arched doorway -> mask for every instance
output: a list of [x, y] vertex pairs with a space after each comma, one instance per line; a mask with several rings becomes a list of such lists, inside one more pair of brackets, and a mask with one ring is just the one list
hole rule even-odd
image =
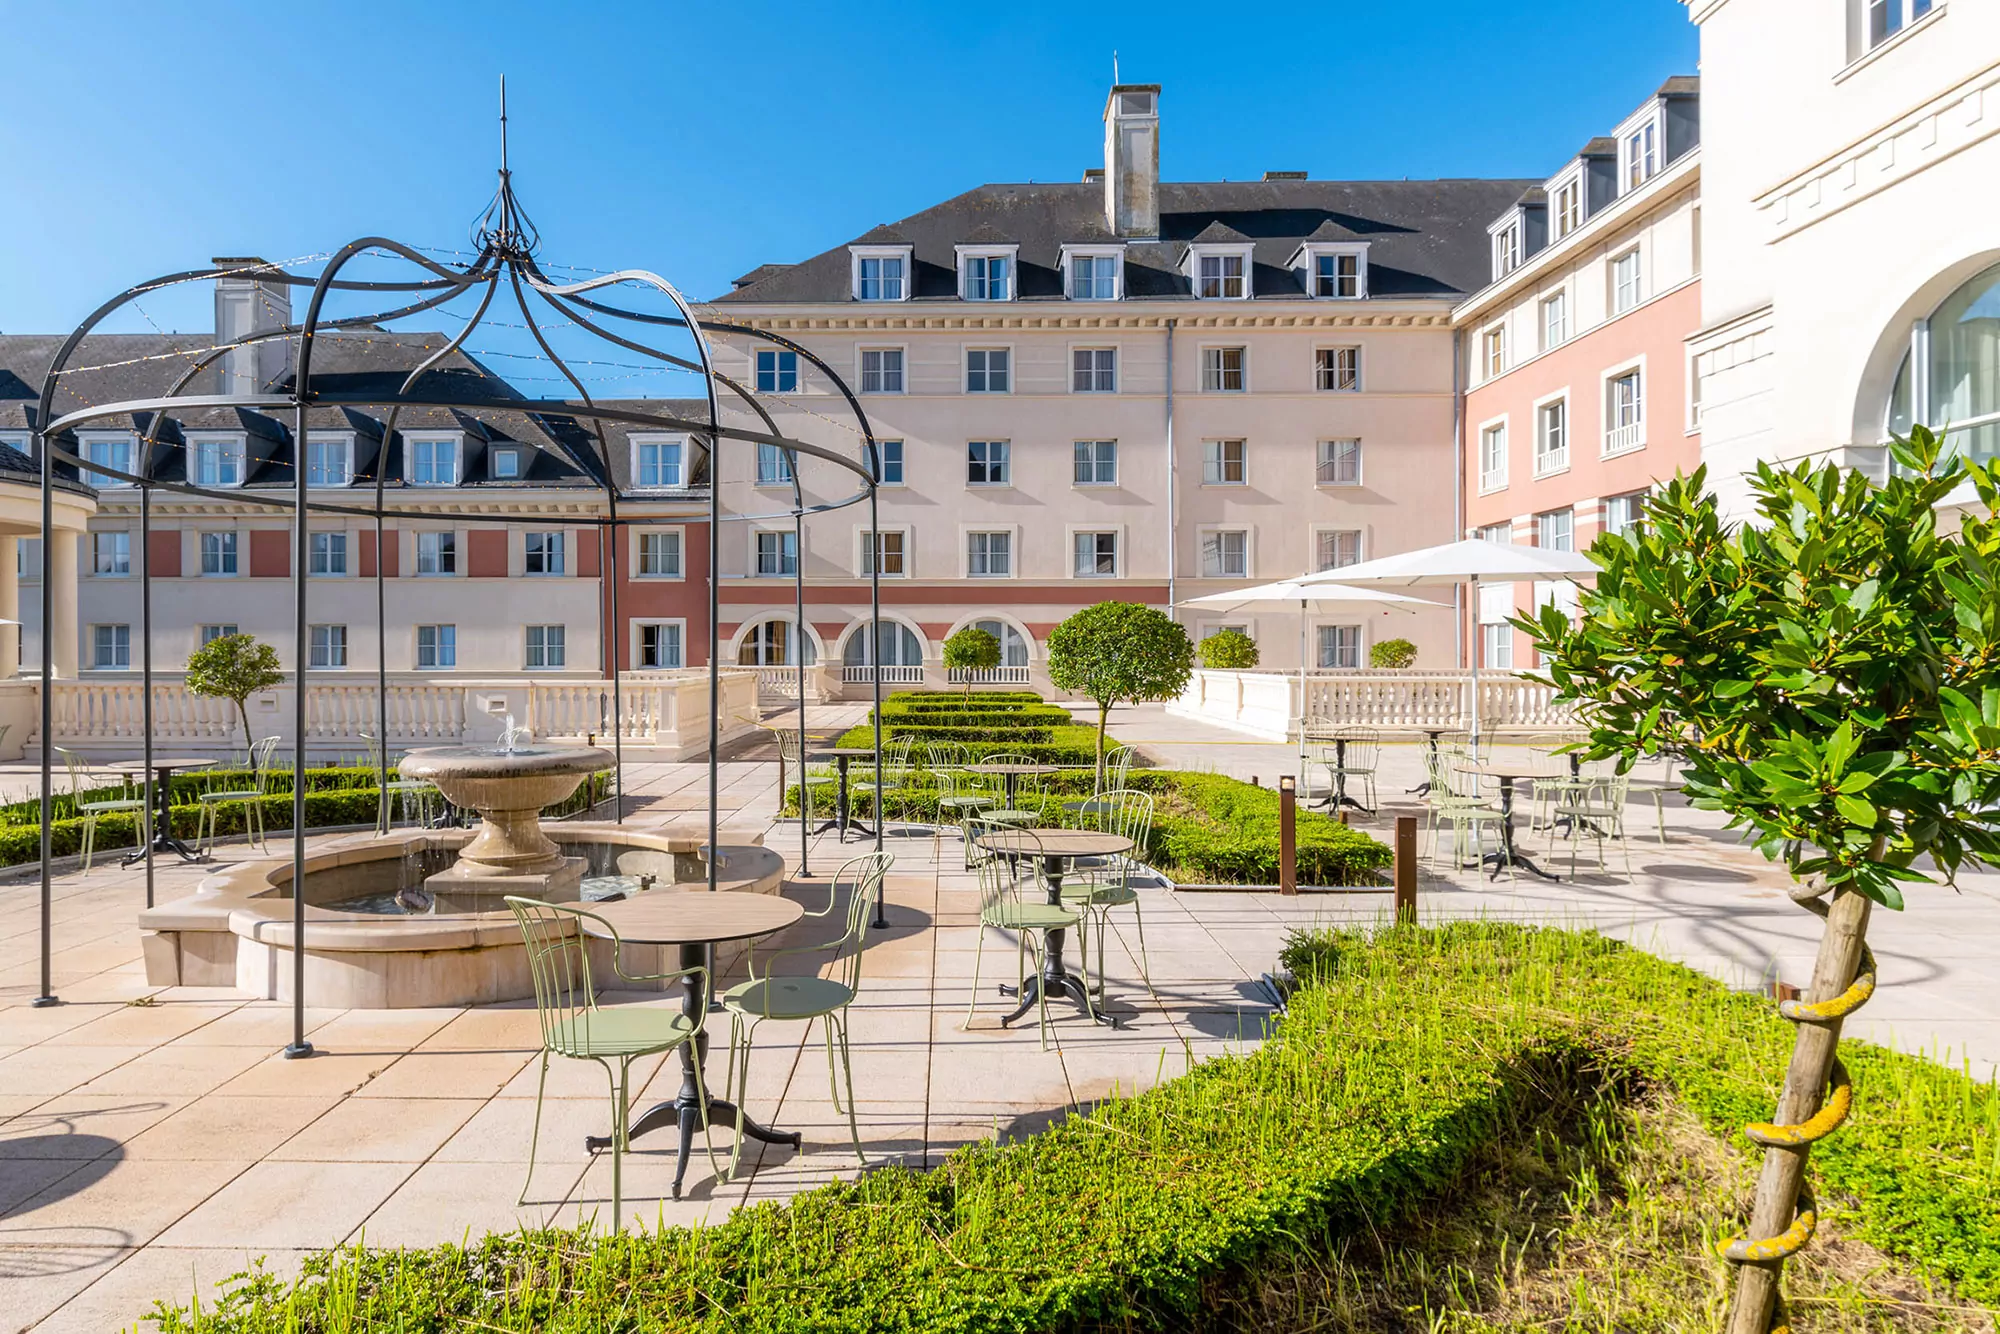
[[1029, 663], [1029, 648], [1027, 638], [1011, 623], [996, 619], [982, 619], [972, 623], [974, 627], [985, 631], [999, 640], [1001, 647], [1001, 666], [1008, 668], [1026, 668]]
[[898, 622], [885, 619], [878, 623], [878, 636], [870, 637], [865, 625], [856, 628], [847, 638], [843, 655], [844, 679], [867, 680], [871, 665], [871, 637], [879, 639], [883, 682], [903, 684], [921, 683], [923, 679], [924, 645], [922, 639], [908, 627]]
[[2000, 265], [1993, 265], [1952, 291], [1926, 318], [1915, 320], [1909, 331], [1909, 348], [1897, 373], [1884, 425], [1889, 434], [1904, 434], [1916, 423], [1950, 431], [1951, 444], [1977, 461], [2000, 457]]
[[753, 624], [739, 641], [738, 664], [744, 666], [771, 666], [814, 665], [817, 660], [816, 646], [810, 634], [801, 635], [793, 623], [784, 619], [772, 618]]

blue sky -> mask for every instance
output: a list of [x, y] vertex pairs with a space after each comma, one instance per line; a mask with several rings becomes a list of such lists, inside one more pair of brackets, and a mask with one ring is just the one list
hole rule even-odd
[[[1327, 178], [1544, 175], [1671, 75], [1695, 70], [1696, 36], [1678, 0], [1551, 0], [1532, 6], [1461, 0], [1270, 9], [1160, 4], [1133, 11], [1033, 4], [970, 10], [956, 4], [728, 5], [668, 3], [190, 3], [0, 0], [12, 54], [0, 118], [0, 156], [11, 168], [0, 202], [0, 333], [62, 331], [123, 285], [230, 253], [290, 258], [375, 232], [429, 246], [460, 246], [493, 187], [497, 75], [508, 74], [517, 187], [556, 263], [657, 269], [700, 298], [763, 260], [796, 260], [984, 181], [1073, 180], [1101, 159], [1101, 112], [1115, 48], [1125, 81], [1163, 83], [1162, 173], [1170, 179], [1252, 179], [1267, 169], [1303, 169]], [[161, 328], [207, 328], [205, 292], [147, 305]]]

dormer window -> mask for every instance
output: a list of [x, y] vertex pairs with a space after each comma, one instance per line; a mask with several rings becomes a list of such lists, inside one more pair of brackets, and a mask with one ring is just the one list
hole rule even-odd
[[1580, 177], [1573, 177], [1555, 188], [1552, 215], [1554, 238], [1559, 240], [1577, 229], [1583, 221], [1582, 200], [1582, 182]]
[[326, 434], [314, 433], [308, 435], [307, 448], [308, 485], [312, 487], [345, 487], [351, 484], [353, 476], [353, 436], [348, 434]]
[[1309, 295], [1316, 299], [1361, 299], [1367, 295], [1367, 248], [1366, 244], [1348, 245], [1323, 245], [1309, 242], [1300, 248], [1304, 261], [1305, 284]]
[[1648, 181], [1657, 171], [1657, 123], [1650, 120], [1625, 135], [1621, 145], [1621, 154], [1624, 160], [1622, 176], [1625, 190], [1632, 190]]
[[242, 436], [212, 436], [190, 435], [187, 443], [188, 465], [188, 480], [197, 487], [230, 488], [241, 486], [244, 478], [245, 442]]
[[490, 474], [496, 480], [515, 480], [521, 476], [521, 456], [519, 450], [512, 448], [499, 448], [492, 451], [490, 457]]
[[[81, 454], [86, 463], [99, 464], [128, 474], [133, 473], [134, 439], [128, 432], [80, 436]], [[87, 470], [81, 479], [88, 485], [96, 488], [132, 485], [124, 478]]]
[[850, 248], [853, 266], [852, 278], [855, 298], [861, 301], [903, 301], [909, 297], [910, 248], [906, 246], [857, 247]]
[[981, 249], [958, 248], [961, 297], [969, 301], [1010, 301], [1014, 294], [1014, 247], [1003, 248]]
[[459, 439], [455, 436], [407, 436], [409, 455], [407, 481], [412, 486], [456, 486], [459, 480]]
[[1069, 299], [1087, 301], [1111, 301], [1121, 299], [1122, 277], [1122, 252], [1114, 248], [1090, 249], [1064, 247], [1063, 255], [1066, 275], [1065, 289]]
[[1493, 233], [1493, 275], [1496, 280], [1507, 275], [1519, 266], [1521, 258], [1521, 232], [1518, 220], [1508, 222]]
[[643, 489], [675, 489], [683, 486], [685, 446], [685, 438], [672, 436], [635, 435], [632, 439], [635, 486]]
[[1196, 297], [1200, 299], [1229, 300], [1248, 299], [1250, 292], [1251, 249], [1247, 246], [1225, 248], [1203, 247], [1191, 250], [1191, 273]]

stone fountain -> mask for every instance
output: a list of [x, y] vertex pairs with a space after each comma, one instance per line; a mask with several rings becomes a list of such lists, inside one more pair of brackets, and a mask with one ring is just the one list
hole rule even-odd
[[452, 805], [477, 811], [483, 822], [451, 867], [427, 877], [425, 887], [441, 912], [476, 912], [505, 910], [504, 897], [517, 895], [555, 902], [577, 900], [587, 861], [568, 855], [541, 830], [540, 811], [569, 798], [589, 775], [614, 768], [615, 756], [599, 747], [514, 745], [508, 740], [497, 746], [465, 746], [419, 749], [403, 757], [397, 770], [404, 779], [430, 781]]

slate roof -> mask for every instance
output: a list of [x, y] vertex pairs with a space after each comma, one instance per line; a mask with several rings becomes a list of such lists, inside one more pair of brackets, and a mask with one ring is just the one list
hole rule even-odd
[[[572, 416], [508, 409], [406, 408], [396, 416], [396, 429], [385, 442], [385, 409], [328, 405], [309, 409], [306, 428], [354, 433], [354, 487], [371, 489], [380, 466], [391, 490], [401, 490], [407, 435], [442, 429], [463, 432], [461, 486], [500, 490], [573, 487], [595, 491], [599, 484], [577, 461], [595, 458], [595, 434], [587, 421]], [[69, 362], [81, 371], [65, 376], [54, 409], [59, 416], [91, 404], [138, 400], [163, 395], [211, 342], [207, 335], [91, 335]], [[186, 442], [189, 434], [213, 429], [244, 433], [246, 488], [293, 486], [293, 415], [240, 408], [196, 408], [170, 414], [157, 435], [150, 473], [164, 481], [186, 481]], [[443, 333], [397, 333], [371, 329], [321, 337], [315, 346], [314, 387], [329, 394], [392, 395], [417, 364], [449, 340]], [[63, 338], [51, 335], [0, 336], [0, 431], [32, 428], [43, 377]], [[505, 401], [529, 397], [475, 358], [458, 351], [430, 371], [416, 388], [435, 388], [439, 398], [489, 397]], [[693, 399], [599, 400], [654, 415], [702, 420], [706, 401]], [[631, 456], [624, 424], [605, 423], [611, 471], [623, 490], [631, 483]], [[0, 477], [17, 471], [39, 480], [39, 465], [27, 455], [0, 443]], [[522, 450], [519, 477], [493, 477], [491, 455], [503, 447]], [[143, 435], [152, 424], [149, 413], [124, 414], [82, 429], [127, 429]], [[219, 374], [212, 368], [199, 374], [185, 393], [219, 393]], [[708, 466], [699, 442], [690, 466], [691, 481], [704, 484]], [[293, 382], [289, 370], [266, 388], [285, 393]], [[725, 422], [760, 426], [725, 406]], [[58, 464], [58, 474], [74, 479], [75, 470]]]
[[[1371, 299], [1455, 298], [1485, 285], [1488, 262], [1487, 224], [1539, 180], [1304, 181], [1300, 180], [1160, 184], [1160, 238], [1126, 246], [1125, 290], [1129, 299], [1194, 299], [1181, 265], [1188, 244], [1214, 229], [1237, 233], [1252, 243], [1254, 300], [1309, 299], [1296, 273], [1285, 266], [1302, 242], [1332, 223], [1342, 239], [1369, 241], [1369, 291]], [[1103, 187], [1098, 183], [986, 184], [800, 262], [754, 270], [742, 285], [716, 299], [716, 305], [851, 302], [849, 245], [912, 245], [914, 300], [957, 300], [956, 246], [987, 230], [1019, 244], [1015, 290], [1019, 300], [1063, 300], [1060, 267], [1062, 246], [1111, 241], [1103, 216]]]

